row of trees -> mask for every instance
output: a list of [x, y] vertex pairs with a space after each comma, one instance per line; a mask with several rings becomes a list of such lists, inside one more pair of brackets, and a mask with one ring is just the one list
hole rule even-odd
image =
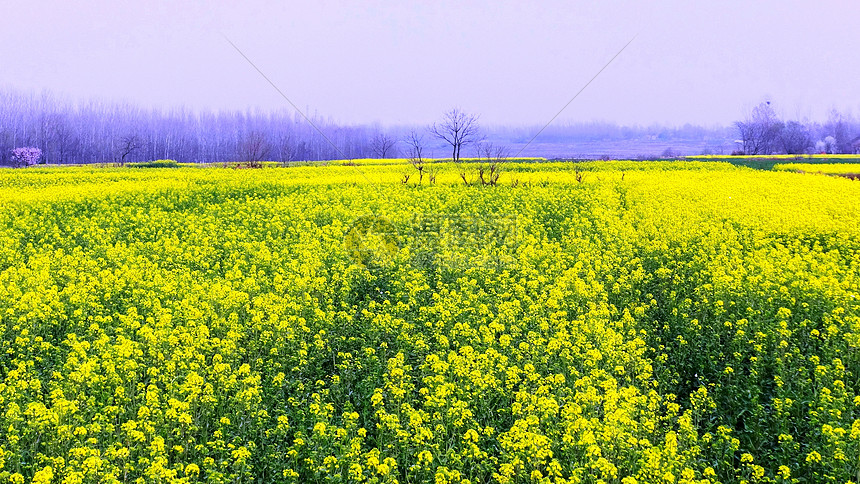
[[796, 120], [782, 121], [768, 101], [755, 106], [746, 120], [736, 122], [735, 127], [739, 136], [737, 141], [740, 146], [737, 154], [751, 155], [788, 154], [809, 154], [813, 153], [842, 154], [860, 153], [860, 123], [833, 109], [825, 123], [804, 123]]
[[[131, 104], [96, 102], [72, 103], [47, 93], [37, 94], [0, 90], [0, 164], [13, 165], [12, 150], [21, 147], [36, 147], [43, 153], [40, 162], [51, 164], [76, 163], [118, 163], [162, 159], [173, 159], [183, 162], [194, 162], [315, 160], [370, 157], [378, 153], [372, 142], [382, 130], [373, 126], [343, 126], [317, 116], [311, 119], [324, 136], [299, 115], [284, 110], [275, 112], [249, 111], [200, 112], [184, 109], [166, 111], [155, 109], [142, 109]], [[386, 156], [395, 155], [390, 146], [385, 151]]]
[[[465, 155], [489, 158], [488, 152], [507, 147], [514, 151], [525, 146], [538, 128], [495, 126], [485, 130], [478, 129], [478, 116], [453, 109], [444, 114], [440, 121], [426, 128], [395, 127], [384, 130], [374, 125], [344, 126], [315, 115], [310, 121], [291, 111], [208, 111], [143, 109], [127, 103], [70, 102], [47, 93], [36, 94], [0, 89], [0, 165], [20, 164], [20, 158], [13, 159], [13, 150], [22, 147], [39, 148], [41, 163], [121, 163], [172, 158], [181, 162], [276, 161], [407, 157], [420, 159], [443, 156], [458, 160]], [[860, 151], [860, 124], [834, 110], [825, 124], [780, 120], [769, 103], [763, 103], [752, 110], [747, 119], [734, 124], [738, 137], [738, 153], [747, 154], [851, 153]], [[732, 134], [726, 129], [710, 129], [686, 125], [682, 128], [646, 127], [624, 127], [606, 124], [552, 125], [541, 134], [540, 147], [533, 145], [529, 154], [567, 156], [582, 142], [600, 143], [623, 140], [665, 144], [679, 140], [723, 140], [730, 145]]]
[[349, 158], [389, 158], [404, 154], [424, 159], [434, 148], [447, 149], [453, 159], [459, 161], [463, 147], [476, 144], [483, 139], [478, 127], [478, 117], [454, 108], [445, 114], [441, 121], [424, 130], [393, 129], [386, 133], [377, 126], [343, 126], [316, 116], [309, 120], [289, 111], [265, 112], [259, 111], [199, 112], [183, 109], [164, 111], [155, 109], [145, 110], [130, 104], [94, 102], [72, 103], [55, 97], [48, 93], [36, 94], [0, 90], [0, 165], [22, 165], [21, 158], [12, 151], [25, 146], [40, 152], [39, 162], [51, 164], [94, 163], [123, 163], [147, 160], [172, 159], [182, 162], [268, 161], [319, 160]]
[[175, 159], [182, 162], [272, 161], [313, 160], [373, 157], [377, 158], [410, 157], [415, 150], [415, 141], [422, 143], [422, 158], [474, 156], [486, 158], [487, 145], [504, 146], [517, 153], [542, 128], [541, 139], [522, 154], [537, 156], [595, 156], [576, 150], [584, 144], [630, 141], [663, 144], [693, 140], [698, 146], [709, 139], [723, 140], [729, 146], [733, 135], [724, 129], [713, 129], [687, 125], [679, 128], [656, 126], [620, 126], [609, 123], [558, 123], [551, 126], [483, 126], [479, 131], [477, 116], [455, 109], [444, 114], [438, 123], [417, 129], [407, 126], [382, 128], [377, 125], [343, 126], [318, 116], [312, 116], [311, 121], [323, 134], [298, 114], [284, 110], [275, 112], [247, 111], [198, 112], [187, 109], [161, 110], [140, 108], [131, 104], [94, 101], [74, 102], [45, 93], [37, 94], [0, 89], [0, 164], [13, 165], [11, 150], [20, 147], [36, 147], [42, 151], [41, 163], [121, 163], [162, 159]]

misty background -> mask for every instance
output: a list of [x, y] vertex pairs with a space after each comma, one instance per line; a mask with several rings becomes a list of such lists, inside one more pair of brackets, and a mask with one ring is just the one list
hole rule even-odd
[[[269, 158], [316, 159], [373, 156], [372, 137], [382, 134], [398, 139], [411, 128], [425, 128], [454, 106], [477, 115], [485, 137], [518, 152], [632, 37], [636, 40], [521, 154], [551, 157], [630, 157], [732, 152], [746, 148], [736, 122], [751, 121], [756, 106], [769, 101], [774, 121], [801, 123], [810, 138], [809, 152], [820, 149], [828, 136], [845, 151], [851, 149], [860, 101], [860, 58], [856, 54], [856, 26], [860, 5], [835, 1], [688, 2], [664, 1], [654, 3], [553, 1], [539, 3], [474, 1], [404, 2], [192, 2], [94, 1], [78, 4], [55, 1], [6, 0], [0, 8], [4, 23], [0, 38], [0, 163], [11, 148], [27, 144], [42, 147], [46, 162], [110, 162], [122, 156], [124, 141], [136, 136], [139, 146], [124, 161], [165, 158], [193, 161], [241, 159], [262, 133]], [[332, 148], [230, 44], [229, 39], [336, 144]], [[428, 138], [429, 156], [445, 156], [445, 144]]]

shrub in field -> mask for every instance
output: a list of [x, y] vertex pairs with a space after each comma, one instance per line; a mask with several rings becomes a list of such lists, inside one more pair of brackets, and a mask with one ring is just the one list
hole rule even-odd
[[42, 153], [41, 149], [34, 147], [20, 147], [12, 150], [12, 162], [17, 167], [25, 167], [35, 165], [41, 159]]
[[161, 160], [157, 160], [145, 162], [137, 163], [129, 163], [125, 166], [132, 168], [176, 168], [181, 167], [177, 161], [168, 159], [163, 159]]

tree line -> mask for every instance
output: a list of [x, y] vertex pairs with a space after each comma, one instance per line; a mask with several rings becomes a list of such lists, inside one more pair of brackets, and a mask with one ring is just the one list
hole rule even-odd
[[745, 120], [733, 124], [734, 133], [727, 127], [708, 128], [689, 125], [672, 128], [660, 126], [620, 126], [608, 123], [555, 124], [549, 127], [509, 126], [478, 126], [478, 116], [455, 108], [445, 113], [438, 122], [428, 127], [395, 126], [383, 129], [380, 125], [343, 125], [317, 115], [307, 118], [288, 110], [200, 111], [188, 109], [145, 109], [129, 103], [94, 101], [73, 102], [47, 92], [37, 93], [0, 89], [0, 165], [23, 164], [13, 150], [26, 147], [40, 150], [39, 164], [121, 163], [166, 159], [195, 163], [319, 160], [359, 158], [416, 158], [449, 157], [456, 160], [462, 156], [489, 158], [488, 151], [503, 148], [510, 154], [524, 148], [538, 128], [542, 129], [539, 152], [567, 153], [581, 143], [609, 143], [628, 140], [635, 146], [663, 146], [692, 140], [715, 142], [729, 149], [720, 148], [717, 153], [728, 153], [733, 136], [737, 136], [735, 154], [855, 153], [860, 151], [860, 123], [834, 110], [825, 123], [780, 120], [769, 103], [756, 106]]
[[[456, 108], [445, 113], [441, 121], [425, 128], [396, 127], [386, 131], [374, 125], [344, 126], [318, 116], [309, 118], [284, 110], [269, 112], [257, 110], [235, 111], [209, 111], [142, 109], [132, 104], [94, 101], [73, 103], [46, 92], [39, 94], [7, 90], [0, 92], [0, 165], [30, 166], [34, 154], [38, 152], [39, 162], [49, 164], [124, 163], [154, 160], [215, 163], [237, 161], [245, 162], [274, 161], [280, 162], [364, 158], [390, 158], [405, 154], [412, 157], [417, 149], [423, 157], [437, 149], [459, 162], [462, 147], [481, 144], [477, 149], [486, 149], [484, 135], [479, 131], [477, 115], [468, 114]], [[22, 146], [28, 150], [26, 160], [23, 156]]]
[[734, 124], [739, 137], [737, 141], [738, 149], [734, 154], [746, 155], [795, 154], [811, 154], [815, 153], [836, 154], [853, 154], [860, 153], [860, 124], [849, 116], [834, 109], [829, 114], [827, 121], [822, 123], [793, 120], [783, 121], [777, 115], [770, 102], [763, 102], [753, 108], [747, 118]]
[[45, 92], [41, 94], [4, 90], [0, 92], [0, 164], [12, 165], [13, 149], [21, 147], [40, 148], [42, 155], [41, 163], [56, 164], [85, 163], [120, 163], [164, 159], [171, 159], [183, 162], [271, 161], [314, 160], [372, 157], [374, 152], [373, 140], [380, 130], [373, 126], [343, 126], [316, 115], [309, 119], [320, 131], [299, 115], [285, 110], [270, 112], [257, 110], [235, 111], [195, 111], [183, 108], [170, 110], [146, 109], [127, 103], [92, 101], [74, 103]]

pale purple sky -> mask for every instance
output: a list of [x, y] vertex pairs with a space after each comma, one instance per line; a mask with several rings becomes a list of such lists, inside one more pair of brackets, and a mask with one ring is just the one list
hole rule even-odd
[[681, 123], [726, 124], [740, 117], [755, 103], [769, 99], [784, 117], [821, 119], [834, 107], [860, 115], [860, 2], [852, 1], [573, 1], [514, 2], [494, 1], [208, 1], [204, 2], [100, 0], [90, 1], [1, 0], [0, 7], [0, 87], [39, 91], [45, 89], [75, 99], [125, 100], [147, 106], [228, 109], [281, 109], [288, 105], [224, 39], [225, 34], [297, 105], [342, 122], [427, 123], [452, 106], [480, 114], [483, 123], [541, 124], [549, 120], [634, 34], [639, 36], [562, 114], [559, 121], [605, 120], [628, 124]]

